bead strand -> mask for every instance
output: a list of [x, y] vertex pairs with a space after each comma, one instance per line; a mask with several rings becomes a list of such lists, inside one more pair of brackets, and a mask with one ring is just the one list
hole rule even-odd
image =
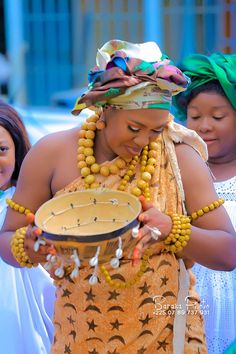
[[224, 198], [220, 198], [214, 201], [210, 204], [209, 205], [204, 207], [201, 209], [197, 210], [197, 211], [192, 213], [190, 217], [191, 219], [192, 220], [190, 221], [195, 220], [199, 217], [204, 215], [204, 214], [214, 210], [215, 209], [221, 206], [224, 202]]
[[13, 201], [12, 199], [8, 198], [6, 200], [7, 205], [12, 209], [22, 214], [28, 215], [27, 214], [31, 213], [31, 210]]
[[99, 173], [103, 176], [107, 177], [111, 174], [118, 174], [119, 169], [125, 169], [126, 163], [122, 158], [117, 159], [115, 163], [108, 166], [100, 166], [96, 161], [94, 154], [94, 148], [93, 150], [95, 135], [96, 127], [96, 123], [99, 118], [100, 117], [96, 114], [87, 119], [83, 124], [79, 133], [77, 163], [78, 168], [80, 169], [81, 175], [84, 179], [86, 189], [91, 188], [98, 188], [99, 185], [96, 181], [95, 175]]
[[166, 238], [164, 241], [165, 246], [166, 250], [175, 253], [180, 251], [186, 246], [190, 236], [191, 230], [190, 218], [189, 217], [184, 215], [174, 214], [169, 213], [168, 215], [171, 217], [172, 221], [172, 228], [170, 233]]
[[99, 187], [99, 185], [96, 181], [96, 174], [100, 174], [105, 177], [107, 177], [111, 174], [118, 174], [120, 169], [124, 169], [127, 165], [127, 170], [119, 185], [118, 190], [125, 191], [128, 183], [136, 172], [136, 166], [140, 159], [141, 169], [141, 175], [136, 186], [132, 188], [131, 193], [136, 196], [144, 195], [147, 200], [150, 201], [150, 183], [155, 170], [156, 164], [157, 166], [156, 160], [158, 144], [156, 142], [152, 142], [144, 147], [142, 151], [141, 157], [136, 155], [129, 161], [128, 166], [126, 161], [121, 158], [119, 158], [112, 164], [108, 166], [104, 165], [100, 166], [96, 161], [94, 154], [94, 148], [93, 150], [96, 127], [96, 123], [99, 118], [98, 114], [95, 114], [84, 122], [79, 133], [77, 163], [78, 168], [80, 169], [81, 175], [84, 179], [86, 189]]
[[149, 259], [152, 253], [152, 251], [151, 249], [147, 249], [144, 253], [140, 267], [138, 271], [132, 279], [126, 282], [120, 282], [112, 280], [112, 278], [110, 274], [104, 265], [101, 265], [100, 268], [103, 275], [104, 276], [107, 283], [109, 285], [114, 288], [118, 289], [119, 288], [129, 288], [133, 286], [134, 284], [138, 282], [145, 272], [146, 271]]
[[23, 227], [18, 229], [17, 229], [15, 233], [12, 238], [11, 243], [11, 250], [12, 254], [21, 267], [29, 267], [27, 268], [37, 267], [38, 265], [38, 263], [34, 263], [30, 262], [29, 258], [25, 252], [24, 247], [24, 240], [26, 233], [27, 227]]

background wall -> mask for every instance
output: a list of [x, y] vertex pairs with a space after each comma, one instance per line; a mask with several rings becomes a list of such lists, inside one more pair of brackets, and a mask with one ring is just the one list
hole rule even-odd
[[95, 64], [94, 60], [97, 48], [110, 39], [115, 38], [136, 42], [151, 40], [156, 41], [164, 52], [177, 62], [184, 56], [193, 52], [210, 53], [214, 51], [236, 52], [236, 0], [0, 0], [0, 5], [5, 31], [0, 33], [6, 44], [6, 48], [0, 48], [7, 53], [12, 69], [12, 74], [8, 83], [8, 92], [11, 101], [36, 105], [49, 105], [52, 97], [56, 92], [84, 87], [87, 83], [87, 71]]

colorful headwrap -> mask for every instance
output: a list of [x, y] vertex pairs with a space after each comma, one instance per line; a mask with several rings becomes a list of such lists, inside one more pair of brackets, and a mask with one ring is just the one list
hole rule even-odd
[[89, 72], [89, 82], [88, 91], [78, 99], [72, 113], [78, 115], [83, 108], [100, 107], [111, 107], [117, 109], [128, 109], [155, 108], [170, 109], [172, 96], [186, 89], [189, 83], [189, 79], [163, 55], [155, 42], [148, 42], [140, 44], [135, 44], [118, 40], [112, 40], [108, 42], [98, 51], [96, 59], [97, 66]]
[[177, 110], [176, 116], [182, 120], [186, 119], [186, 114], [185, 107], [181, 107], [181, 101], [182, 97], [188, 98], [192, 90], [205, 84], [213, 80], [217, 80], [221, 86], [226, 96], [230, 102], [234, 109], [236, 109], [236, 54], [213, 53], [212, 55], [208, 56], [197, 54], [191, 55], [184, 59], [179, 66], [184, 73], [191, 79], [191, 84], [186, 91], [174, 99], [174, 103]]

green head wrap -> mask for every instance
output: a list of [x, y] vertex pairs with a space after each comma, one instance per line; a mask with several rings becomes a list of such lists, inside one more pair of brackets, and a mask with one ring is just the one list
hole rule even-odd
[[177, 118], [181, 120], [185, 120], [186, 116], [185, 107], [181, 106], [181, 101], [184, 98], [188, 99], [188, 97], [192, 91], [192, 90], [209, 82], [213, 80], [217, 80], [221, 86], [226, 96], [234, 109], [236, 110], [236, 54], [213, 53], [212, 55], [208, 56], [203, 55], [199, 54], [194, 54], [187, 57], [182, 61], [178, 67], [191, 79], [191, 83], [185, 92], [181, 93], [173, 99], [173, 103], [176, 109], [175, 114]]

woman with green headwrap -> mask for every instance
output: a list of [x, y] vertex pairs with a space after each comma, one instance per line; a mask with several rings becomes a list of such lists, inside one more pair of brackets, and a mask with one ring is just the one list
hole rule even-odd
[[[215, 53], [209, 56], [197, 54], [192, 55], [183, 60], [179, 67], [191, 78], [191, 84], [185, 92], [174, 99], [176, 104], [177, 117], [186, 121], [187, 127], [196, 131], [207, 144], [209, 156], [208, 163], [213, 175], [215, 188], [219, 196], [225, 198], [225, 207], [236, 230], [236, 54], [229, 54]], [[217, 272], [196, 264], [193, 269], [197, 279], [196, 285], [201, 298], [209, 309], [205, 317], [207, 342], [210, 354], [221, 354], [236, 337], [236, 271], [230, 272]]]
[[[10, 208], [0, 240], [3, 244], [0, 251], [5, 260], [16, 266], [47, 261], [46, 265], [55, 279], [57, 290], [54, 321], [55, 327], [55, 338], [51, 353], [112, 354], [170, 353], [179, 354], [206, 354], [202, 314], [199, 308], [199, 298], [193, 288], [194, 279], [187, 269], [193, 259], [206, 266], [221, 270], [233, 269], [236, 265], [233, 249], [236, 244], [235, 235], [227, 214], [222, 206], [223, 201], [215, 192], [210, 173], [205, 164], [206, 154], [205, 146], [196, 133], [174, 123], [170, 111], [172, 96], [186, 89], [190, 80], [164, 57], [155, 42], [135, 44], [113, 39], [97, 51], [97, 66], [89, 72], [89, 89], [83, 96], [78, 98], [73, 113], [77, 114], [88, 107], [92, 113], [81, 127], [51, 135], [40, 141], [31, 151], [24, 164], [17, 190], [9, 204]], [[53, 248], [48, 240], [41, 239], [39, 230], [26, 225], [25, 216], [15, 211], [25, 211], [26, 207], [34, 212], [45, 202], [52, 198], [49, 205], [73, 196], [78, 196], [75, 202], [62, 206], [57, 212], [53, 207], [43, 221], [46, 227], [51, 220], [54, 227], [58, 226], [55, 218], [70, 211], [75, 214], [71, 223], [65, 218], [58, 233], [64, 240], [68, 235], [70, 248], [65, 255], [58, 248]], [[116, 222], [124, 223], [128, 228], [127, 219], [118, 209], [112, 219], [109, 211], [123, 205], [118, 199], [117, 195], [130, 198], [131, 193], [137, 204], [139, 196], [143, 211], [138, 215], [139, 226], [127, 230], [128, 237], [127, 248], [123, 247], [126, 238], [119, 233], [109, 239], [109, 226]], [[91, 195], [89, 202], [85, 203], [86, 224], [89, 229], [89, 239], [107, 237], [106, 250], [110, 258], [102, 259], [100, 252], [103, 245], [91, 246], [90, 242], [85, 243], [86, 252], [93, 251], [88, 263], [84, 262], [82, 251], [75, 248], [70, 230], [84, 226], [80, 204], [85, 192]], [[94, 208], [101, 207], [97, 200], [105, 195], [104, 188], [117, 197], [109, 199], [107, 211], [103, 218], [93, 215]], [[104, 234], [98, 233], [98, 227], [107, 229]], [[126, 211], [134, 209], [129, 202]], [[12, 247], [10, 251], [9, 242], [12, 238]]]

